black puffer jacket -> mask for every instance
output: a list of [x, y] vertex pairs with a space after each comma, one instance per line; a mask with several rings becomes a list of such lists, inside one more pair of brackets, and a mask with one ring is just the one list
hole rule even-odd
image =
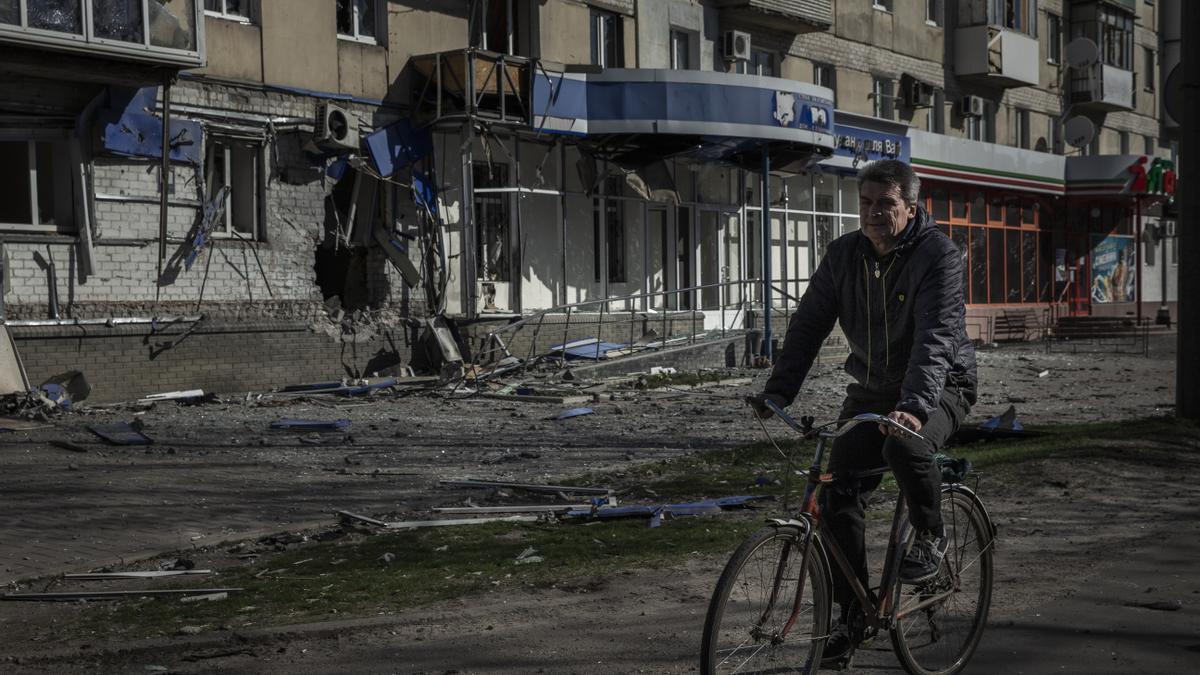
[[966, 334], [962, 263], [959, 249], [933, 225], [923, 208], [918, 207], [917, 216], [908, 223], [896, 247], [888, 255], [877, 257], [868, 238], [857, 230], [831, 242], [791, 320], [784, 343], [764, 392], [789, 403], [794, 400], [818, 352], [837, 320], [840, 324], [852, 350], [844, 368], [860, 385], [851, 387], [851, 396], [894, 401], [894, 409], [911, 413], [925, 423], [936, 408], [947, 385], [955, 389], [974, 405], [977, 380], [975, 352]]

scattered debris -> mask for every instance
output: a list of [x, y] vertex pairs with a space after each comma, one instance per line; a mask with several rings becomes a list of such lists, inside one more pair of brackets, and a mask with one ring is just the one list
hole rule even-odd
[[678, 370], [673, 367], [668, 367], [652, 366], [649, 371], [649, 375], [672, 375], [677, 374]]
[[60, 408], [69, 409], [73, 403], [78, 403], [84, 400], [90, 395], [91, 387], [81, 372], [77, 371], [69, 371], [64, 373], [47, 378], [40, 387], [43, 394]]
[[328, 421], [320, 420], [297, 419], [285, 418], [273, 422], [269, 425], [273, 429], [295, 429], [318, 430], [338, 430], [346, 428], [351, 424], [349, 419], [340, 419]]
[[1179, 611], [1182, 607], [1182, 602], [1175, 600], [1170, 600], [1166, 601], [1140, 602], [1126, 603], [1126, 607], [1131, 607], [1147, 609], [1159, 611]]
[[26, 431], [47, 428], [53, 426], [42, 422], [37, 422], [28, 420], [5, 417], [0, 419], [0, 431]]
[[385, 564], [389, 564], [393, 563], [396, 559], [396, 555], [390, 552], [386, 552], [379, 556], [377, 560]]
[[169, 577], [191, 575], [203, 575], [212, 574], [211, 570], [205, 569], [201, 570], [187, 569], [175, 570], [139, 571], [111, 572], [68, 573], [63, 575], [63, 579], [70, 580], [93, 580], [126, 579]]
[[592, 504], [563, 504], [561, 505], [526, 505], [496, 506], [438, 507], [432, 508], [434, 512], [453, 514], [480, 513], [563, 513], [576, 509], [584, 509], [591, 508]]
[[116, 445], [146, 445], [153, 444], [153, 440], [141, 432], [139, 424], [120, 422], [107, 424], [89, 425], [87, 429], [109, 443]]
[[518, 565], [527, 564], [536, 564], [544, 561], [544, 556], [535, 555], [536, 552], [533, 546], [527, 548], [514, 559], [514, 564]]
[[69, 441], [59, 440], [49, 440], [48, 443], [52, 446], [78, 453], [87, 453], [89, 449]]
[[609, 507], [605, 506], [573, 510], [566, 513], [563, 517], [593, 520], [602, 520], [624, 518], [650, 518], [650, 527], [659, 527], [664, 517], [673, 517], [717, 514], [727, 509], [745, 507], [751, 502], [772, 498], [763, 494], [755, 496], [734, 496], [679, 504], [653, 505], [638, 505]]
[[160, 402], [171, 401], [175, 401], [181, 403], [191, 403], [214, 400], [216, 395], [211, 394], [207, 394], [201, 389], [195, 389], [193, 390], [188, 390], [168, 392], [148, 395], [138, 400], [137, 403], [143, 405]]
[[550, 485], [527, 484], [521, 483], [477, 480], [471, 479], [441, 479], [438, 484], [454, 487], [477, 488], [502, 488], [519, 489], [531, 492], [555, 494], [577, 494], [608, 495], [612, 494], [612, 490], [608, 488]]
[[344, 511], [334, 511], [339, 516], [344, 519], [363, 522], [388, 529], [411, 529], [431, 527], [467, 525], [497, 522], [535, 522], [539, 518], [535, 516], [523, 516], [519, 515], [478, 518], [388, 522]]
[[38, 593], [11, 593], [0, 596], [0, 600], [9, 601], [42, 601], [119, 599], [133, 597], [164, 595], [192, 595], [239, 592], [245, 589], [235, 587], [206, 589], [202, 588], [182, 589], [155, 589], [104, 591], [50, 592]]
[[181, 602], [186, 603], [206, 601], [218, 601], [225, 600], [229, 597], [227, 592], [218, 592], [216, 593], [212, 593], [200, 595], [186, 596], [180, 599]]
[[579, 416], [593, 414], [594, 411], [590, 408], [584, 407], [577, 408], [566, 410], [560, 413], [552, 419], [557, 421]]

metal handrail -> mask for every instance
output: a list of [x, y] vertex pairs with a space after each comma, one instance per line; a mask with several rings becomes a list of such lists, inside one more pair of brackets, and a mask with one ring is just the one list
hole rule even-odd
[[[486, 379], [502, 369], [498, 359], [494, 358], [499, 351], [505, 357], [512, 356], [502, 336], [508, 335], [507, 344], [512, 344], [512, 335], [528, 326], [535, 326], [528, 356], [521, 363], [522, 372], [534, 361], [538, 337], [545, 326], [546, 316], [561, 315], [566, 317], [561, 345], [568, 345], [571, 317], [583, 308], [597, 307], [602, 330], [605, 311], [614, 315], [628, 312], [630, 317], [630, 345], [633, 343], [633, 321], [639, 313], [646, 317], [652, 314], [662, 314], [663, 329], [657, 349], [665, 348], [668, 342], [666, 324], [672, 313], [691, 313], [692, 330], [686, 338], [693, 345], [699, 333], [696, 329], [697, 313], [716, 310], [722, 312], [721, 332], [724, 337], [727, 323], [725, 313], [736, 307], [732, 319], [735, 324], [750, 302], [751, 289], [762, 284], [757, 278], [697, 285], [683, 288], [637, 293], [623, 296], [590, 300], [562, 305], [540, 311], [491, 331], [484, 338], [484, 348], [476, 352], [472, 365], [476, 368], [475, 379]], [[712, 289], [731, 289], [736, 287], [740, 291], [736, 303], [719, 302], [717, 308], [702, 309], [697, 307], [674, 309], [666, 306], [671, 295], [689, 294], [695, 306], [697, 292]], [[664, 307], [655, 309], [647, 301], [644, 308], [632, 306], [628, 309], [605, 309], [613, 303], [631, 303], [661, 297]], [[479, 367], [487, 361], [494, 364], [488, 373], [478, 373]], [[598, 357], [600, 348], [598, 336], [596, 348]], [[503, 373], [510, 369], [505, 366]]]

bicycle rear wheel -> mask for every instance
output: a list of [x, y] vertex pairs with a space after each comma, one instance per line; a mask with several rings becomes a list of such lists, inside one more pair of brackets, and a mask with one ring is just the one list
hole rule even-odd
[[897, 585], [894, 606], [895, 619], [891, 631], [893, 647], [905, 670], [913, 675], [954, 675], [964, 668], [980, 641], [990, 605], [993, 577], [992, 531], [985, 513], [965, 490], [953, 488], [943, 492], [941, 509], [948, 542], [947, 551], [937, 577], [925, 583], [914, 585]]
[[[828, 631], [830, 615], [830, 586], [825, 559], [818, 542], [814, 541], [806, 562], [802, 564], [804, 539], [800, 529], [792, 527], [767, 527], [751, 535], [731, 557], [714, 591], [705, 622], [701, 660], [701, 673], [769, 673], [788, 672], [813, 673], [817, 670]], [[796, 608], [794, 623], [784, 631]], [[803, 575], [803, 589], [797, 589]]]

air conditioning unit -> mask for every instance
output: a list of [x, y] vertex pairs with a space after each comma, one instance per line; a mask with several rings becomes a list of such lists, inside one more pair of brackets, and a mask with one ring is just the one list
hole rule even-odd
[[329, 150], [347, 150], [356, 151], [360, 149], [360, 143], [358, 121], [349, 111], [329, 103], [320, 103], [317, 107], [314, 134], [314, 141], [319, 147]]
[[751, 57], [751, 35], [745, 32], [734, 30], [726, 30], [723, 36], [723, 54], [725, 61], [729, 62], [736, 61], [748, 61]]
[[961, 98], [959, 106], [959, 112], [962, 117], [982, 117], [985, 112], [985, 98], [974, 95], [968, 95]]
[[934, 96], [935, 90], [933, 86], [910, 77], [904, 76], [901, 80], [901, 98], [905, 107], [914, 108], [932, 107], [934, 104]]

